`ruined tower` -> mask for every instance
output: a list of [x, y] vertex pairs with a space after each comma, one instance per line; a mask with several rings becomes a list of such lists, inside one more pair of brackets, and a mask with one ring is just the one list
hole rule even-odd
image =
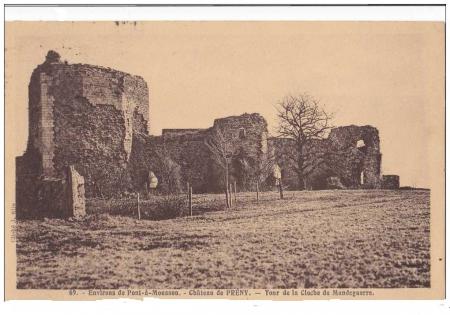
[[29, 85], [29, 133], [26, 151], [23, 156], [17, 158], [17, 210], [29, 207], [42, 192], [39, 187], [43, 180], [65, 180], [67, 167], [72, 165], [85, 179], [87, 195], [102, 194], [129, 184], [129, 176], [127, 170], [130, 157], [134, 133], [148, 134], [149, 96], [147, 84], [141, 77], [108, 68], [83, 64], [70, 64], [62, 62], [57, 52], [49, 51], [44, 62], [33, 70]]
[[331, 163], [333, 164], [335, 174], [341, 178], [345, 186], [352, 188], [380, 188], [381, 184], [381, 158], [379, 134], [378, 130], [372, 126], [359, 126], [351, 125], [332, 129], [328, 138], [331, 146], [337, 154], [332, 159]]
[[[317, 140], [307, 146], [304, 153], [310, 165], [318, 166], [305, 176], [305, 188], [310, 189], [320, 189], [343, 188], [359, 189], [363, 188], [372, 189], [381, 187], [381, 158], [379, 134], [377, 128], [370, 126], [358, 126], [352, 125], [333, 128], [327, 139]], [[298, 186], [298, 178], [294, 170], [295, 162], [288, 158], [286, 152], [295, 152], [295, 140], [287, 138], [269, 138], [269, 145], [275, 152], [276, 160], [281, 168], [285, 184], [294, 189]]]

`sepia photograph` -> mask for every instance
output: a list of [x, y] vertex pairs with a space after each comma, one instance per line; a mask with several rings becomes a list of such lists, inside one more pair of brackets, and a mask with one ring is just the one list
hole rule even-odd
[[6, 276], [12, 298], [68, 299], [141, 298], [313, 299], [444, 298], [444, 181], [445, 39], [443, 22], [243, 21], [92, 21], [42, 22], [10, 21], [5, 23], [6, 214], [5, 225], [9, 229]]

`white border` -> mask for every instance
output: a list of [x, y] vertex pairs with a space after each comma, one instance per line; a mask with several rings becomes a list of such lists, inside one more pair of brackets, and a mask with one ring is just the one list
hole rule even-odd
[[[216, 7], [153, 7], [101, 8], [95, 7], [83, 8], [47, 7], [5, 7], [6, 20], [25, 20], [32, 21], [41, 20], [72, 21], [93, 20], [323, 20], [373, 20], [396, 21], [445, 21], [445, 7], [426, 7], [418, 6], [416, 7], [274, 7], [230, 7], [226, 8]], [[114, 300], [112, 301], [83, 302], [19, 301], [10, 301], [6, 303], [0, 303], [1, 314], [61, 314], [80, 314], [106, 311], [110, 314], [134, 313], [143, 314], [248, 314], [282, 314], [286, 313], [345, 314], [449, 314], [449, 301], [314, 301], [292, 302], [247, 301], [147, 300], [143, 303], [129, 300]], [[450, 159], [450, 147], [447, 145], [447, 163]], [[3, 198], [3, 180], [0, 184], [0, 193]], [[3, 233], [1, 233], [1, 249], [3, 253]], [[3, 216], [0, 216], [0, 225], [4, 227]], [[4, 121], [3, 111], [0, 111], [0, 119]], [[0, 140], [4, 150], [3, 133]], [[1, 163], [4, 163], [4, 153], [0, 157]], [[450, 113], [447, 111], [447, 121], [450, 121]], [[446, 221], [450, 227], [450, 220], [448, 215]], [[3, 286], [0, 287], [0, 294], [3, 295]], [[0, 30], [3, 35], [3, 23]], [[3, 259], [0, 266], [3, 271]], [[2, 271], [0, 279], [4, 280]], [[446, 138], [450, 139], [450, 131]], [[190, 2], [205, 2], [194, 0]], [[0, 173], [4, 176], [2, 167]], [[74, 1], [60, 1], [68, 3]], [[0, 54], [3, 58], [3, 49]], [[447, 251], [450, 247], [447, 242]], [[5, 131], [1, 128], [1, 134]], [[446, 280], [449, 281], [449, 273]], [[356, 1], [345, 1], [348, 3]]]
[[208, 20], [212, 21], [223, 20], [230, 20], [237, 21], [241, 20], [252, 21], [258, 20], [281, 21], [291, 20], [318, 21], [332, 20], [337, 21], [350, 21], [354, 20], [365, 21], [445, 21], [445, 6], [377, 6], [373, 7], [367, 6], [314, 6], [252, 7], [248, 6], [242, 7], [214, 7], [210, 6], [196, 7], [139, 7], [135, 6], [125, 7], [59, 7], [55, 6], [43, 7], [14, 7], [6, 6], [5, 11], [5, 17], [7, 21], [19, 20], [24, 21], [30, 21], [49, 20], [53, 21], [132, 20], [167, 20], [188, 21]]

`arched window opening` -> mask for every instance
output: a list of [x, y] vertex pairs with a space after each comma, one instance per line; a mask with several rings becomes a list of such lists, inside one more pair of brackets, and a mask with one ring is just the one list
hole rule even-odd
[[244, 139], [246, 136], [246, 132], [245, 128], [239, 128], [239, 139]]

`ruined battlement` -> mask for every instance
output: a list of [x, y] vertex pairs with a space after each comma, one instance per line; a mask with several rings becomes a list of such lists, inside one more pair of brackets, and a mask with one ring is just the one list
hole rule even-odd
[[162, 129], [162, 136], [174, 136], [189, 135], [201, 133], [205, 131], [206, 131], [206, 129], [192, 128], [186, 128], [182, 129]]
[[358, 145], [362, 146], [363, 145], [372, 151], [376, 152], [380, 150], [380, 145], [379, 134], [378, 129], [372, 126], [368, 125], [362, 126], [350, 125], [348, 126], [343, 126], [337, 127], [332, 129], [328, 137], [331, 141], [336, 142], [345, 143], [348, 145], [356, 146], [358, 143], [358, 141], [363, 141]]

